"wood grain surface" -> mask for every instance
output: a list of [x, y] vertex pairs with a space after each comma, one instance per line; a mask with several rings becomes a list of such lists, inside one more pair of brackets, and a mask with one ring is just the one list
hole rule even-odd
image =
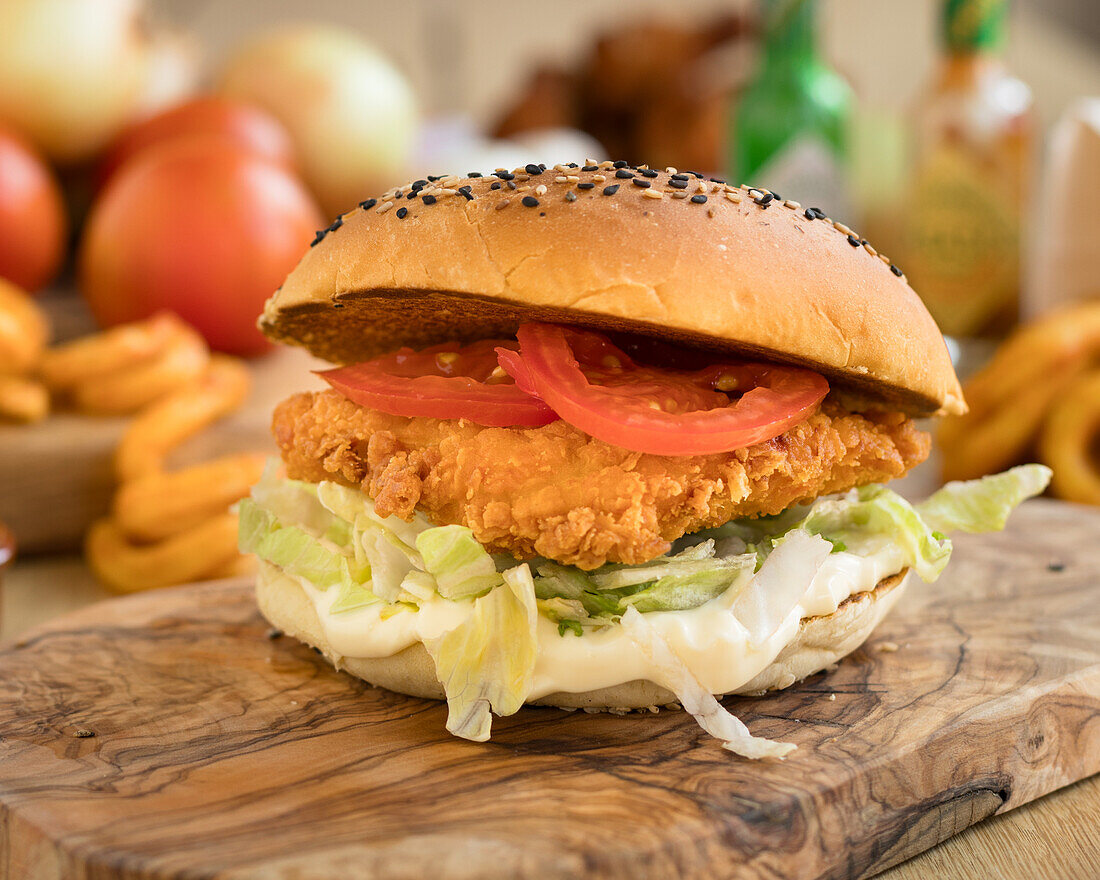
[[730, 756], [680, 712], [619, 717], [530, 708], [495, 722], [492, 742], [472, 745], [444, 734], [444, 706], [379, 691], [331, 670], [310, 650], [287, 639], [268, 639], [245, 584], [230, 583], [165, 591], [100, 604], [28, 633], [0, 657], [0, 878], [255, 878], [478, 877], [844, 877], [870, 875], [984, 819], [1100, 770], [1100, 513], [1041, 500], [1024, 506], [1005, 534], [961, 539], [948, 573], [934, 586], [916, 585], [868, 644], [831, 672], [767, 698], [726, 701], [758, 733], [799, 743], [787, 762], [751, 763]]

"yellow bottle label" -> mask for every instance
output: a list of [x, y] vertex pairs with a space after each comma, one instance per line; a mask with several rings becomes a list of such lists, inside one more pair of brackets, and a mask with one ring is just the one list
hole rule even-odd
[[1018, 197], [964, 153], [945, 146], [927, 158], [919, 170], [905, 208], [903, 224], [905, 263], [902, 267], [944, 333], [965, 336], [995, 332], [1013, 321], [1018, 307], [1020, 278], [1019, 247], [1021, 222]]

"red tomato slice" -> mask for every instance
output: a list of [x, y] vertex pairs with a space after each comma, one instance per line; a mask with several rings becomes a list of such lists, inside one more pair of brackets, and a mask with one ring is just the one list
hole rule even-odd
[[[808, 417], [830, 390], [826, 378], [809, 370], [762, 363], [720, 364], [690, 374], [636, 364], [601, 334], [544, 324], [525, 324], [518, 329], [519, 353], [498, 350], [501, 366], [515, 378], [519, 387], [542, 398], [559, 416], [595, 438], [632, 451], [662, 455], [701, 455], [729, 451], [769, 440]], [[721, 391], [738, 392], [736, 400]]]
[[447, 343], [416, 352], [407, 348], [358, 364], [318, 372], [331, 386], [353, 402], [391, 415], [448, 419], [466, 419], [480, 425], [492, 427], [517, 426], [541, 426], [557, 420], [558, 416], [545, 403], [521, 390], [507, 374], [500, 375], [495, 347], [517, 347], [514, 341], [482, 340], [465, 347]]

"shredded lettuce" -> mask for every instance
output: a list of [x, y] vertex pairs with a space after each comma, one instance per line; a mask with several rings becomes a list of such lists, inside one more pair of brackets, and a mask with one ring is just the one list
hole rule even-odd
[[456, 600], [482, 595], [501, 583], [502, 579], [492, 558], [480, 543], [474, 538], [472, 530], [463, 526], [451, 525], [429, 529], [417, 535], [416, 546], [422, 557], [425, 569], [434, 576], [439, 594], [445, 598]]
[[915, 507], [921, 519], [931, 528], [944, 533], [952, 531], [975, 533], [998, 531], [1003, 529], [1011, 512], [1023, 501], [1044, 491], [1053, 475], [1050, 468], [1036, 463], [1015, 467], [1002, 473], [967, 482], [952, 481]]
[[537, 654], [536, 622], [537, 614], [534, 585], [529, 567], [524, 564], [503, 573], [503, 585], [474, 601], [472, 613], [458, 626], [425, 645], [435, 663], [437, 677], [445, 689], [448, 705], [447, 729], [456, 736], [480, 742], [490, 739], [491, 711], [501, 716], [515, 714], [524, 703], [531, 687]]
[[744, 724], [724, 708], [712, 694], [699, 681], [653, 625], [636, 609], [630, 608], [622, 617], [621, 624], [629, 637], [660, 674], [661, 684], [673, 692], [684, 708], [707, 733], [722, 741], [723, 747], [746, 758], [783, 758], [797, 747], [793, 744], [779, 742], [753, 736]]
[[283, 525], [273, 514], [261, 507], [248, 497], [239, 503], [239, 547], [244, 552], [250, 552], [278, 567], [288, 574], [308, 581], [318, 589], [326, 590], [332, 587], [341, 587], [341, 598], [345, 592], [358, 595], [360, 605], [380, 600], [369, 590], [370, 570], [357, 562], [353, 556], [344, 554], [340, 547], [323, 538], [318, 538], [296, 525]]

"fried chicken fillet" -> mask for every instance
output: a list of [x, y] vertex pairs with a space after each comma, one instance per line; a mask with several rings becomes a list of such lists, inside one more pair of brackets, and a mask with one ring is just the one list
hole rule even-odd
[[436, 524], [465, 524], [490, 552], [506, 552], [522, 559], [537, 555], [590, 570], [608, 562], [641, 563], [667, 552], [673, 539], [738, 518], [778, 513], [791, 505], [861, 485], [897, 478], [928, 456], [931, 439], [900, 412], [851, 413], [829, 397], [813, 416], [772, 440], [732, 452], [692, 457], [667, 457], [633, 452], [596, 440], [562, 420], [539, 428], [486, 428], [467, 422], [387, 415], [352, 403], [335, 391], [295, 394], [276, 409], [272, 426], [290, 478], [316, 482], [328, 479], [361, 489], [373, 499], [379, 515], [410, 519], [418, 509]]

